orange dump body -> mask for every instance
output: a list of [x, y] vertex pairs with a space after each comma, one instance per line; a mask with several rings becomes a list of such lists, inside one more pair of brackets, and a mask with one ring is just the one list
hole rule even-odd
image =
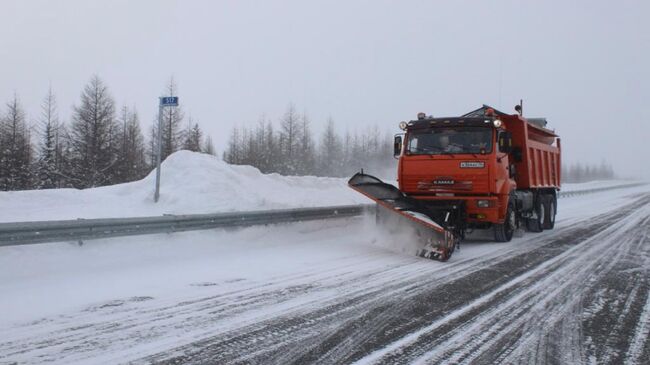
[[513, 139], [513, 146], [521, 148], [522, 156], [521, 162], [514, 162], [517, 173], [515, 179], [517, 183], [517, 188], [521, 189], [542, 188], [554, 188], [558, 189], [561, 187], [560, 182], [561, 151], [560, 140], [555, 133], [547, 129], [528, 122], [525, 119], [515, 115], [515, 116], [502, 117], [506, 129], [512, 133]]

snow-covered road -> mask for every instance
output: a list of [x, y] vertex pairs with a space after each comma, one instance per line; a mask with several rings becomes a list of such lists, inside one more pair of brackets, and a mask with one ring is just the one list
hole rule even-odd
[[79, 246], [67, 243], [1, 248], [0, 256], [0, 363], [250, 363], [612, 363], [650, 363], [650, 188], [646, 186], [561, 199], [556, 229], [539, 234], [527, 233], [509, 243], [492, 243], [476, 239], [465, 244], [446, 264], [406, 255], [398, 237], [383, 237], [368, 218], [250, 228], [236, 231], [210, 231], [99, 240]]

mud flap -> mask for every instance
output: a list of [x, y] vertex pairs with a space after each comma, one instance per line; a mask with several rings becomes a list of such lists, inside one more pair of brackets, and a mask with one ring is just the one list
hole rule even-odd
[[394, 186], [383, 182], [378, 178], [362, 173], [356, 173], [348, 182], [349, 186], [377, 203], [377, 223], [383, 226], [408, 227], [413, 230], [420, 244], [420, 249], [416, 252], [418, 256], [441, 261], [445, 261], [450, 258], [458, 242], [458, 238], [450, 231], [442, 227], [444, 223], [439, 223], [434, 220], [435, 215], [430, 208], [419, 201], [407, 196]]

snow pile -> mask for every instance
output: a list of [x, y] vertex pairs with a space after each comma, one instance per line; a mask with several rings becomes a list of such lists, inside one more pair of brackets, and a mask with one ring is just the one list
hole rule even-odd
[[276, 174], [263, 174], [255, 167], [230, 165], [214, 156], [186, 151], [179, 151], [169, 156], [162, 164], [160, 201], [156, 204], [153, 200], [155, 181], [155, 170], [142, 180], [134, 182], [84, 190], [66, 189], [8, 192], [0, 192], [0, 222], [143, 216], [152, 216], [166, 214], [190, 214], [339, 205], [366, 203], [371, 201], [347, 187], [347, 179], [314, 177], [289, 177]]

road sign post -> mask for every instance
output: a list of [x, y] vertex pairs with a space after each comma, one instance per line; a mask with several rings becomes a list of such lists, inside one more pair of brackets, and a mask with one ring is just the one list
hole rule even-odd
[[172, 96], [168, 97], [159, 97], [159, 111], [158, 126], [157, 141], [156, 174], [156, 178], [154, 200], [157, 203], [159, 199], [160, 193], [161, 162], [162, 148], [162, 114], [165, 107], [173, 107], [178, 106], [178, 97]]

